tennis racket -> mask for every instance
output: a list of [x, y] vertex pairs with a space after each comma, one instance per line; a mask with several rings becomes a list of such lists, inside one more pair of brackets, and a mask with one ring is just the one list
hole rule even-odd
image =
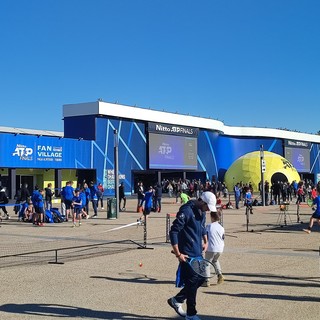
[[[201, 277], [206, 278], [211, 278], [215, 276], [216, 274], [214, 266], [210, 261], [202, 257], [187, 257], [186, 259], [186, 263], [190, 266], [195, 273]], [[173, 250], [170, 252], [174, 254]]]
[[314, 203], [313, 205], [313, 200], [309, 198], [307, 200], [307, 204], [309, 207], [313, 207]]
[[197, 257], [193, 258], [187, 258], [186, 261], [195, 273], [204, 278], [211, 278], [216, 275], [216, 273], [213, 264], [208, 260], [204, 258], [200, 257]]

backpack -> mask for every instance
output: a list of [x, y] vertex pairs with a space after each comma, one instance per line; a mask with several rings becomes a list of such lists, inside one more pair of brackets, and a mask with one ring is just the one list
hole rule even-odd
[[45, 212], [45, 222], [50, 223], [54, 223], [53, 216], [50, 210], [46, 209]]
[[64, 219], [58, 209], [59, 208], [51, 208], [51, 212], [53, 217], [53, 221], [56, 223], [60, 223], [64, 222]]

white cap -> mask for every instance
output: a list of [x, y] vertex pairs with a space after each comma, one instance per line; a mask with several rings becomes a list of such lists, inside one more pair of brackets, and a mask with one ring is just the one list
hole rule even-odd
[[210, 211], [215, 212], [217, 212], [216, 205], [216, 197], [213, 193], [209, 191], [206, 191], [201, 194], [200, 199], [206, 203]]

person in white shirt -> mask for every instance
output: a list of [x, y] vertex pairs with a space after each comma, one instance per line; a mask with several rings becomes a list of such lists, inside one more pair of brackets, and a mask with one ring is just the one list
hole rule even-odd
[[[210, 261], [211, 261], [214, 266], [218, 278], [217, 283], [219, 284], [223, 283], [225, 278], [223, 277], [220, 263], [219, 258], [224, 250], [224, 246], [225, 230], [219, 222], [220, 220], [220, 216], [218, 212], [210, 212], [211, 219], [211, 223], [206, 226], [206, 228], [208, 239], [208, 248], [205, 254], [205, 258]], [[204, 282], [203, 286], [211, 286], [208, 279]]]

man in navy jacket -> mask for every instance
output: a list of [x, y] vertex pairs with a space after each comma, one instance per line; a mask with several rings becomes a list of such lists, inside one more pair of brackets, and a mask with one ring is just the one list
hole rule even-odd
[[[200, 257], [207, 247], [207, 237], [205, 227], [206, 215], [206, 211], [211, 211], [216, 212], [216, 197], [211, 191], [202, 192], [202, 194], [198, 200], [191, 200], [181, 206], [172, 225], [170, 232], [170, 239], [173, 251], [179, 261], [176, 285], [178, 287], [183, 287], [179, 293], [174, 297], [168, 299], [168, 303], [179, 315], [184, 317], [189, 320], [196, 320], [201, 319], [197, 316], [196, 303], [196, 294], [204, 279], [193, 272], [191, 268], [186, 262], [186, 258], [191, 257]], [[182, 304], [186, 299], [187, 313], [183, 311]]]

